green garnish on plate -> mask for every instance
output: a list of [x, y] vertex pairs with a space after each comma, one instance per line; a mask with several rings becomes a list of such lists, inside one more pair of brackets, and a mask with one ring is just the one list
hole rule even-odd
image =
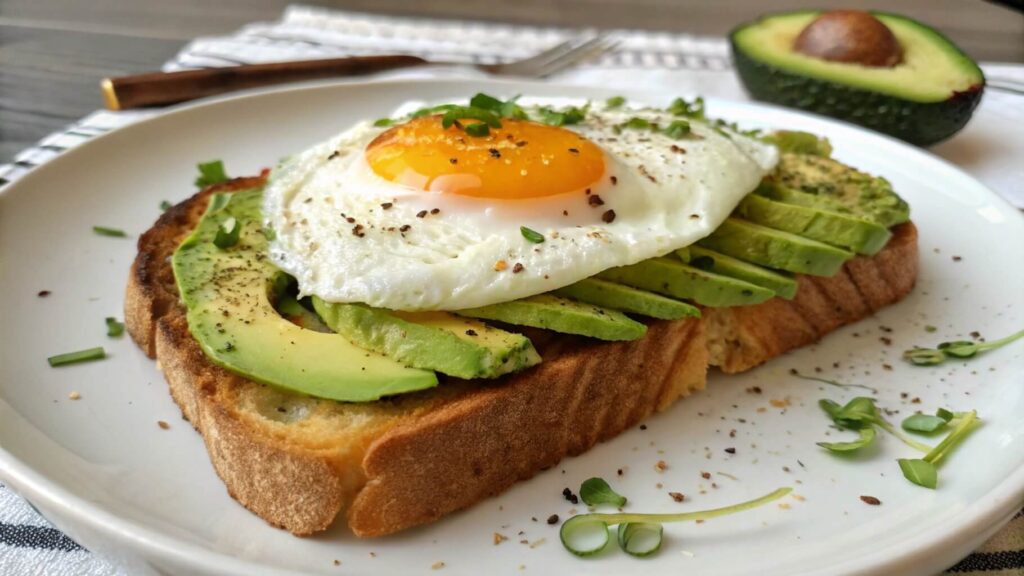
[[105, 358], [105, 351], [101, 346], [88, 349], [51, 356], [47, 360], [51, 367], [56, 367], [80, 363], [89, 361], [98, 360]]

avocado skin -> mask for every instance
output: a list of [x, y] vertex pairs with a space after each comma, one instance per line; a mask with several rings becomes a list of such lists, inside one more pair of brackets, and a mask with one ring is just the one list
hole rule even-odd
[[736, 35], [745, 25], [731, 31], [730, 44], [735, 67], [748, 93], [755, 99], [828, 116], [860, 125], [919, 146], [930, 146], [948, 138], [964, 127], [981, 100], [984, 83], [976, 84], [965, 91], [955, 92], [945, 101], [930, 103], [915, 102], [892, 96], [790, 72], [758, 60], [747, 54], [737, 45]]

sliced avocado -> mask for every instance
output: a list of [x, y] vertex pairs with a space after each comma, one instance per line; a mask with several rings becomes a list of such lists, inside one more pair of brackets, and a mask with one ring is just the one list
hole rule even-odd
[[789, 275], [771, 270], [698, 246], [689, 246], [690, 265], [696, 268], [739, 279], [771, 290], [777, 295], [785, 299], [791, 299], [795, 296], [798, 286], [796, 280]]
[[[798, 11], [767, 15], [736, 28], [730, 35], [733, 58], [738, 72], [747, 90], [754, 98], [847, 120], [919, 145], [930, 145], [951, 136], [964, 126], [981, 99], [985, 80], [980, 68], [948, 39], [934, 29], [906, 17], [878, 12], [870, 13], [893, 34], [902, 52], [896, 65], [885, 66], [833, 61], [803, 53], [795, 48], [797, 37], [823, 14], [817, 11]], [[833, 34], [837, 41], [853, 35]]]
[[800, 131], [778, 130], [763, 137], [762, 140], [776, 146], [780, 152], [788, 152], [798, 154], [808, 154], [825, 157], [831, 157], [832, 147], [828, 139], [806, 132]]
[[702, 305], [713, 307], [721, 307], [757, 304], [773, 297], [774, 291], [738, 279], [717, 274], [687, 265], [674, 258], [661, 257], [645, 260], [633, 265], [609, 269], [598, 274], [599, 278], [654, 292], [675, 298], [692, 300]]
[[[182, 300], [186, 307], [190, 332], [213, 363], [257, 381], [300, 393], [334, 400], [358, 402], [376, 400], [385, 396], [434, 387], [438, 381], [433, 372], [411, 368], [373, 352], [358, 348], [341, 336], [303, 329], [283, 318], [270, 301], [283, 286], [284, 273], [275, 268], [266, 257], [267, 240], [260, 224], [261, 190], [254, 189], [211, 197], [210, 207], [194, 231], [176, 250], [172, 259], [173, 270]], [[217, 233], [231, 219], [241, 227], [237, 243], [227, 248], [219, 248], [213, 243]]]
[[316, 311], [328, 326], [360, 347], [381, 353], [408, 366], [435, 370], [448, 375], [464, 379], [493, 378], [540, 363], [540, 357], [528, 338], [445, 312], [394, 312], [373, 308], [362, 304], [328, 303], [314, 296], [313, 304]]
[[730, 217], [709, 236], [699, 241], [699, 245], [751, 263], [791, 272], [823, 276], [831, 276], [837, 273], [845, 261], [853, 257], [852, 253], [823, 243], [790, 233]]
[[883, 178], [870, 175], [831, 159], [815, 156], [786, 153], [781, 155], [775, 171], [756, 191], [774, 200], [856, 216], [887, 228], [908, 221], [910, 212], [909, 205], [893, 191], [891, 184]]
[[331, 333], [333, 332], [320, 318], [317, 314], [309, 310], [291, 295], [285, 294], [278, 298], [275, 308], [285, 319], [302, 328], [324, 333]]
[[605, 340], [634, 340], [643, 337], [646, 332], [646, 326], [617, 311], [550, 295], [543, 294], [523, 299], [481, 307], [456, 311], [459, 315], [503, 322], [509, 324], [540, 328], [568, 334], [575, 334]]
[[885, 246], [892, 234], [886, 227], [851, 215], [798, 205], [777, 202], [756, 194], [750, 194], [737, 206], [736, 215], [748, 221], [852, 250], [859, 253], [871, 255], [876, 253]]
[[687, 317], [700, 317], [699, 309], [689, 304], [650, 292], [596, 278], [589, 278], [554, 291], [554, 294], [589, 304], [629, 313], [661, 319], [672, 320]]

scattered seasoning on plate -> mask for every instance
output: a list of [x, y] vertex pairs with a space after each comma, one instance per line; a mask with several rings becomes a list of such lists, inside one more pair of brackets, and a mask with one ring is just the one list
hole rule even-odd
[[327, 158], [328, 161], [332, 160], [340, 156], [340, 151], [336, 150], [330, 154]]
[[669, 496], [676, 502], [680, 503], [684, 501], [685, 499], [685, 495], [679, 492], [668, 492]]
[[493, 543], [495, 546], [500, 544], [509, 538], [497, 532], [493, 532]]
[[166, 430], [170, 428], [170, 426], [167, 422], [162, 420], [157, 420], [157, 424], [161, 429]]
[[654, 467], [657, 472], [664, 472], [668, 467], [667, 463], [663, 460], [658, 460], [660, 461], [657, 461]]
[[37, 293], [37, 297], [44, 298], [51, 294], [51, 291], [47, 290], [42, 290]]
[[725, 449], [725, 452], [729, 454], [736, 454], [736, 448], [732, 447], [730, 447]]
[[73, 392], [69, 393], [68, 398], [71, 400], [79, 400], [81, 397], [80, 393], [76, 391], [71, 391]]
[[618, 181], [617, 177], [613, 175], [611, 176], [610, 177], [610, 181], [612, 185], [617, 185]]
[[466, 335], [471, 336], [476, 336], [478, 335], [476, 331], [472, 329], [467, 329], [465, 332]]
[[877, 498], [872, 496], [865, 495], [861, 495], [860, 500], [869, 505], [876, 506], [880, 505], [881, 501]]
[[614, 210], [608, 210], [602, 214], [602, 220], [606, 223], [612, 223], [615, 219], [616, 215]]
[[382, 209], [387, 210], [393, 207], [393, 203], [391, 202], [385, 202], [380, 205]]
[[570, 488], [567, 487], [563, 489], [562, 494], [565, 499], [573, 504], [578, 504], [579, 501], [578, 496], [571, 491]]
[[588, 197], [588, 204], [593, 207], [604, 205], [604, 201], [600, 196], [595, 194]]
[[956, 262], [960, 262], [962, 259], [962, 257], [960, 256], [952, 256], [952, 261]]
[[552, 525], [557, 524], [559, 520], [559, 518], [558, 514], [552, 514], [546, 520], [547, 524]]
[[431, 569], [434, 570], [439, 570], [445, 567], [445, 563], [442, 561], [438, 561], [431, 565]]
[[711, 473], [704, 471], [703, 470], [700, 474], [702, 478], [706, 480], [711, 478]]
[[518, 274], [524, 270], [524, 266], [520, 263], [517, 262], [513, 267], [512, 271], [514, 274]]
[[427, 214], [428, 213], [427, 210], [420, 210], [416, 215], [417, 218], [424, 218]]
[[495, 263], [494, 267], [494, 271], [504, 271], [508, 266], [507, 262], [504, 260], [499, 260]]

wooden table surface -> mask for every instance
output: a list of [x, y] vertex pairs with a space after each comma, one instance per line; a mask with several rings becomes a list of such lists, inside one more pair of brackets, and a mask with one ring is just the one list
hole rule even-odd
[[[288, 0], [0, 0], [0, 163], [47, 134], [102, 106], [97, 83], [103, 77], [156, 69], [190, 39], [200, 35], [228, 33], [246, 22], [278, 19]], [[518, 0], [511, 2], [468, 0], [314, 0], [305, 3], [384, 13], [504, 21], [567, 26], [619, 27], [680, 31], [721, 36], [737, 23], [770, 11], [807, 7], [852, 7], [875, 8], [909, 15], [941, 29], [977, 60], [1024, 62], [1024, 15], [980, 0], [896, 0], [860, 2], [829, 0], [800, 3], [778, 0], [717, 0], [711, 3], [694, 0]]]

